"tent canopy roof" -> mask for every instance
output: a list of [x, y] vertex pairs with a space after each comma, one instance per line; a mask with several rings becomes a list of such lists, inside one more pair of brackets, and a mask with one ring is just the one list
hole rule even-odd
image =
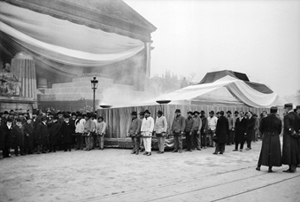
[[[158, 97], [156, 100], [169, 100], [178, 102], [179, 101], [186, 101], [209, 100], [212, 102], [216, 101], [221, 102], [227, 103], [236, 101], [245, 104], [249, 106], [261, 108], [267, 108], [277, 104], [278, 97], [279, 96], [275, 93], [264, 84], [250, 82], [246, 74], [239, 73], [231, 71], [225, 70], [226, 71], [212, 72], [206, 74], [206, 75], [199, 84], [189, 86], [164, 95]], [[234, 98], [230, 98], [231, 95]]]

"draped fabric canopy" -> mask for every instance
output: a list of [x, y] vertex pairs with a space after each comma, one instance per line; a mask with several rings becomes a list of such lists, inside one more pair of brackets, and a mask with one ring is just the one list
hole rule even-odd
[[214, 81], [215, 82], [209, 83], [199, 84], [186, 87], [178, 90], [158, 97], [156, 100], [170, 100], [175, 102], [178, 101], [195, 100], [199, 100], [207, 94], [210, 93], [211, 95], [210, 97], [212, 102], [216, 101], [221, 102], [225, 102], [225, 103], [229, 101], [226, 96], [220, 96], [220, 90], [226, 88], [236, 100], [249, 106], [261, 108], [267, 108], [277, 104], [278, 96], [275, 92], [269, 93], [264, 93], [254, 89], [248, 85], [243, 81], [238, 79], [231, 76], [226, 76], [222, 78]]
[[33, 55], [38, 61], [43, 66], [69, 75], [70, 71], [69, 67], [74, 67], [75, 72], [80, 72], [80, 68], [85, 67], [97, 67], [110, 64], [132, 57], [144, 48], [144, 44], [142, 41], [112, 33], [108, 33], [98, 29], [94, 29], [65, 20], [58, 19], [51, 16], [39, 13], [4, 2], [0, 2], [0, 11], [1, 49], [9, 53], [14, 54], [18, 51], [24, 51]]

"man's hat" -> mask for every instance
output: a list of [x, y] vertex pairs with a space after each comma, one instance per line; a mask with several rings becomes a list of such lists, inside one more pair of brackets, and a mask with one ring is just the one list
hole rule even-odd
[[5, 121], [9, 122], [13, 122], [14, 121], [10, 118], [9, 118]]
[[201, 110], [200, 114], [205, 114], [205, 111], [203, 110]]
[[180, 109], [176, 109], [175, 112], [176, 113], [181, 113], [181, 110]]
[[192, 116], [193, 112], [192, 111], [188, 111], [187, 114], [191, 114]]
[[161, 115], [163, 114], [163, 113], [160, 109], [157, 113]]
[[138, 112], [134, 111], [130, 114], [133, 115], [137, 115], [137, 113]]
[[4, 114], [9, 114], [8, 111], [4, 111]]
[[193, 114], [198, 114], [199, 116], [200, 112], [198, 111], [194, 111]]
[[226, 113], [232, 114], [232, 113], [229, 109]]
[[53, 118], [54, 120], [58, 120], [58, 116], [56, 114]]
[[67, 113], [66, 113], [62, 116], [65, 118], [70, 118], [70, 115]]
[[239, 112], [237, 111], [235, 111], [234, 114], [239, 114]]
[[293, 104], [292, 103], [288, 103], [284, 105], [284, 108], [293, 108]]
[[272, 105], [271, 110], [277, 110], [279, 109], [275, 106], [273, 106]]
[[209, 114], [214, 114], [214, 111], [210, 111]]
[[144, 114], [148, 113], [146, 114], [152, 114], [148, 111], [150, 110], [146, 110], [145, 109]]
[[44, 116], [42, 118], [41, 116], [41, 121], [44, 121], [48, 119], [46, 118], [48, 117]]
[[144, 116], [144, 112], [142, 110], [139, 114], [139, 115]]
[[297, 104], [296, 109], [300, 109], [300, 105], [298, 105]]
[[17, 117], [16, 122], [22, 122], [22, 121], [19, 117], [18, 119]]

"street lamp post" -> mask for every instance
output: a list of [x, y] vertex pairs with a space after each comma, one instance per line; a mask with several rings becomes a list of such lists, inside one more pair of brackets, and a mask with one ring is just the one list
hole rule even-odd
[[98, 80], [96, 80], [96, 77], [93, 77], [93, 80], [91, 80], [91, 86], [93, 90], [93, 113], [95, 113], [95, 92], [98, 86]]

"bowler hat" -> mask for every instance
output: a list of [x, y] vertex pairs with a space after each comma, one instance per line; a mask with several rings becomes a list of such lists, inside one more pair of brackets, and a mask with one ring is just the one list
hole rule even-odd
[[293, 104], [292, 103], [288, 103], [284, 105], [284, 108], [293, 108]]
[[202, 114], [205, 114], [205, 111], [203, 110], [202, 109], [200, 113]]
[[237, 111], [235, 111], [234, 114], [239, 114], [239, 112]]
[[163, 114], [163, 113], [160, 109], [157, 113], [161, 115]]
[[176, 113], [181, 113], [181, 110], [180, 109], [176, 109], [175, 112]]
[[14, 121], [10, 118], [9, 118], [5, 121], [8, 122], [12, 122]]
[[58, 120], [58, 116], [56, 114], [53, 118], [54, 120]]
[[209, 114], [214, 114], [214, 111], [210, 111]]
[[48, 117], [44, 116], [42, 118], [41, 116], [41, 121], [44, 121], [48, 119], [46, 118]]
[[225, 113], [231, 114], [233, 113], [229, 110]]
[[70, 118], [70, 115], [66, 113], [62, 116], [65, 118]]
[[187, 114], [193, 114], [193, 112], [192, 111], [188, 111]]
[[146, 114], [152, 114], [148, 111], [150, 110], [146, 110], [145, 109], [144, 114], [148, 113]]
[[197, 111], [194, 111], [193, 114], [199, 114], [197, 115], [201, 114]]
[[300, 109], [300, 105], [298, 105], [297, 104], [296, 109]]
[[142, 110], [139, 114], [139, 115], [144, 116], [144, 112]]
[[137, 115], [137, 113], [138, 112], [134, 111], [130, 114], [133, 115]]

